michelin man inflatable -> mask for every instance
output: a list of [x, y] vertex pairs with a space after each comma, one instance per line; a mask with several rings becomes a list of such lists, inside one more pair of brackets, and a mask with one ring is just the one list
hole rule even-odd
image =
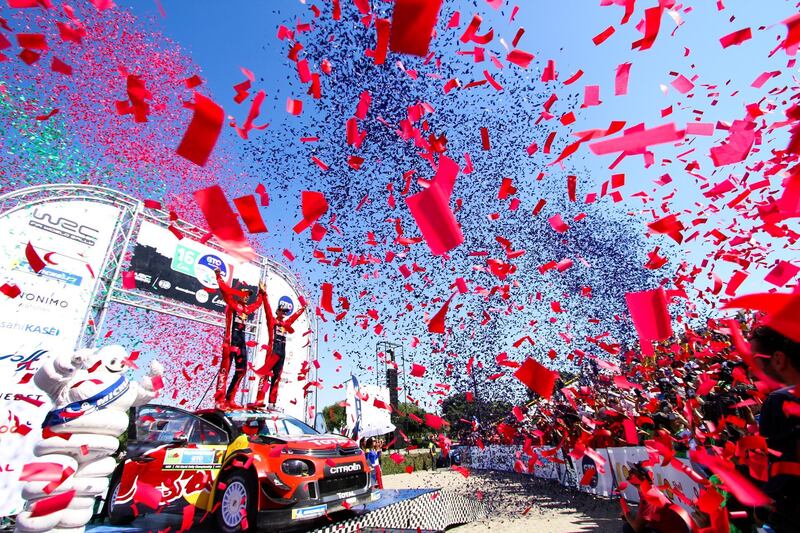
[[[119, 447], [119, 436], [128, 429], [128, 411], [131, 407], [145, 404], [158, 395], [152, 379], [163, 374], [163, 366], [153, 359], [148, 374], [140, 383], [130, 381], [126, 376], [128, 352], [120, 345], [110, 345], [97, 350], [83, 350], [54, 357], [36, 372], [33, 382], [52, 399], [54, 407], [43, 423], [43, 438], [33, 449], [39, 463], [54, 463], [62, 466], [65, 478], [54, 490], [52, 481], [28, 481], [22, 491], [27, 505], [17, 518], [16, 531], [26, 533], [53, 531], [83, 532], [86, 523], [92, 518], [97, 496], [106, 496], [109, 478], [116, 466], [116, 460], [111, 456]], [[32, 506], [40, 500], [75, 490], [74, 495], [67, 507], [48, 514], [32, 513]], [[58, 434], [68, 434], [68, 439], [61, 438]]]

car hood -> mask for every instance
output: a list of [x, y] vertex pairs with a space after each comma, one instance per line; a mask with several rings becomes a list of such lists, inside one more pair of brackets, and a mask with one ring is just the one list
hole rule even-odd
[[321, 435], [283, 436], [273, 436], [263, 437], [263, 444], [284, 444], [293, 448], [311, 449], [316, 450], [335, 449], [338, 447], [344, 447], [348, 448], [357, 447], [357, 442], [342, 436], [330, 434], [323, 434]]

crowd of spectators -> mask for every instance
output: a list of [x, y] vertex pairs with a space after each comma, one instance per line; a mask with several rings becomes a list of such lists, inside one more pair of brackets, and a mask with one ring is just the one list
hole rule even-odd
[[[497, 443], [557, 447], [574, 457], [599, 448], [645, 445], [666, 463], [673, 458], [690, 458], [693, 469], [706, 478], [718, 473], [706, 466], [711, 462], [694, 460], [707, 454], [721, 459], [772, 501], [755, 509], [736, 501], [744, 489], [730, 486], [735, 483], [723, 475], [720, 493], [729, 499], [725, 519], [741, 532], [757, 526], [779, 531], [800, 531], [800, 343], [762, 324], [748, 332], [750, 343], [735, 340], [740, 331], [730, 331], [712, 322], [706, 332], [687, 331], [680, 340], [659, 345], [650, 357], [629, 351], [616, 363], [589, 359], [580, 375], [570, 381], [558, 383], [552, 399], [535, 401], [496, 425], [487, 425], [473, 435], [473, 442], [483, 445]], [[637, 533], [653, 526], [632, 519]], [[712, 519], [713, 531], [728, 530]]]

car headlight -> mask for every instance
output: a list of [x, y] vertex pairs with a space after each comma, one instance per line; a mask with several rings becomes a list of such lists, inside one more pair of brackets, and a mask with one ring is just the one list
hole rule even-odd
[[294, 476], [306, 476], [313, 473], [313, 465], [306, 461], [294, 459], [287, 460], [282, 463], [281, 468], [284, 473]]

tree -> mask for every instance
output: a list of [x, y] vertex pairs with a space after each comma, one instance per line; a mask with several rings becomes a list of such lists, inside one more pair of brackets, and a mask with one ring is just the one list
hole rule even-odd
[[346, 427], [346, 411], [344, 406], [340, 403], [336, 403], [323, 408], [323, 412], [328, 429], [332, 431]]
[[[398, 430], [402, 431], [408, 436], [409, 440], [420, 440], [425, 437], [428, 433], [433, 433], [433, 430], [425, 425], [424, 422], [426, 412], [422, 408], [412, 403], [402, 402], [398, 404], [397, 412], [393, 412], [391, 416], [392, 422]], [[423, 420], [419, 422], [417, 419]]]

